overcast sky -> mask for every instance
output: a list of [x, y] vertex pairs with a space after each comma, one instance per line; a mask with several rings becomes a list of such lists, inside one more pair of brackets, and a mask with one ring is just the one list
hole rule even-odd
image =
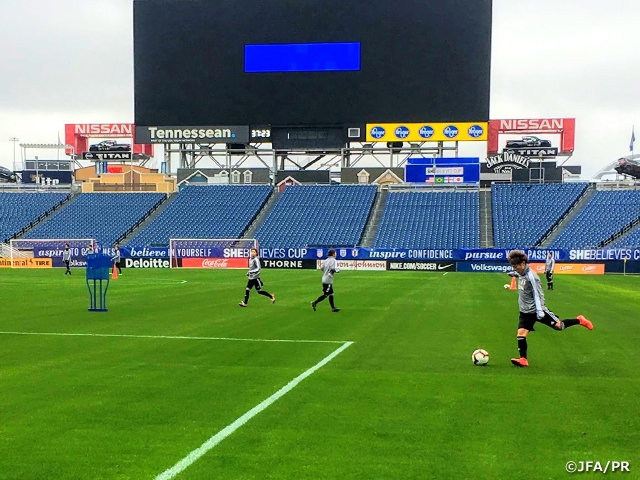
[[[577, 117], [576, 153], [569, 163], [582, 165], [585, 176], [590, 176], [607, 163], [628, 153], [632, 125], [636, 124], [640, 136], [640, 10], [640, 0], [494, 0], [491, 118]], [[116, 123], [133, 121], [132, 0], [3, 0], [0, 12], [0, 43], [3, 47], [0, 69], [0, 164], [11, 168], [13, 160], [11, 136], [29, 143], [56, 143], [58, 131], [64, 141], [64, 123]], [[484, 146], [465, 144], [461, 153], [484, 157]], [[51, 152], [41, 152], [40, 157], [51, 156]], [[640, 152], [640, 139], [635, 150]]]

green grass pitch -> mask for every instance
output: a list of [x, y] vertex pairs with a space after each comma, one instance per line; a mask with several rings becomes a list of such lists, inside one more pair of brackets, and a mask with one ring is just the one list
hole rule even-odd
[[[248, 309], [239, 308], [246, 279], [243, 271], [128, 270], [109, 287], [109, 313], [87, 313], [88, 295], [81, 270], [66, 278], [61, 271], [4, 270], [0, 272], [0, 331], [109, 334], [133, 336], [59, 336], [0, 334], [0, 479], [154, 479], [234, 421], [334, 351], [340, 343], [295, 343], [137, 337], [164, 336], [353, 341], [352, 345], [210, 450], [175, 478], [182, 479], [436, 479], [440, 480], [559, 479], [571, 477], [564, 469], [567, 461], [629, 461], [630, 471], [619, 478], [640, 478], [640, 277], [556, 276], [556, 290], [547, 294], [548, 307], [563, 318], [583, 314], [594, 321], [594, 332], [578, 326], [559, 333], [541, 325], [529, 338], [530, 369], [515, 369], [508, 360], [516, 355], [517, 293], [502, 289], [509, 277], [495, 274], [341, 272], [336, 278], [336, 303], [343, 311], [333, 314], [325, 300], [314, 314], [309, 303], [320, 294], [320, 273], [313, 271], [263, 271], [264, 288], [278, 296], [276, 305], [252, 292]], [[473, 367], [470, 355], [475, 348], [486, 348], [492, 356], [488, 367]], [[598, 474], [580, 474], [580, 478], [603, 478]]]

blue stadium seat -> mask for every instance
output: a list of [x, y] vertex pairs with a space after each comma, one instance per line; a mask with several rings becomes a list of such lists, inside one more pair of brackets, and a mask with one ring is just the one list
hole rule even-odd
[[127, 243], [133, 246], [168, 246], [170, 238], [198, 239], [213, 238], [239, 238], [261, 208], [266, 203], [272, 188], [266, 185], [218, 185], [206, 186], [190, 185], [182, 188], [173, 201], [162, 211], [141, 231]]
[[566, 184], [493, 184], [492, 189], [492, 199], [494, 242], [496, 248], [532, 247], [538, 244], [542, 239], [579, 198], [589, 185], [585, 183], [568, 183]]
[[385, 206], [373, 246], [379, 248], [407, 248], [416, 249], [439, 248], [479, 248], [479, 192], [398, 192], [388, 194]]
[[640, 217], [640, 191], [627, 190], [625, 191], [597, 191], [585, 206], [552, 243], [553, 248], [597, 248], [601, 242], [606, 240]]
[[67, 193], [3, 193], [0, 193], [0, 241], [4, 242], [11, 238], [35, 221], [40, 217], [51, 210], [69, 197]]
[[80, 195], [69, 202], [64, 208], [29, 232], [24, 238], [37, 239], [53, 239], [92, 238], [97, 240], [103, 246], [113, 245], [117, 240], [140, 221], [157, 205], [167, 196], [161, 193], [87, 193]]
[[292, 186], [286, 187], [256, 234], [261, 246], [270, 248], [311, 246], [320, 247], [344, 247], [358, 245], [377, 192], [377, 185], [351, 185], [325, 186]]

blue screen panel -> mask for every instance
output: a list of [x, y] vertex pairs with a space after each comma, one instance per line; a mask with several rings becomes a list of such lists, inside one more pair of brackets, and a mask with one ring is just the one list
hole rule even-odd
[[359, 42], [351, 42], [349, 43], [314, 43], [292, 44], [269, 44], [245, 45], [245, 72], [250, 73], [283, 72], [360, 71], [360, 55], [361, 47]]

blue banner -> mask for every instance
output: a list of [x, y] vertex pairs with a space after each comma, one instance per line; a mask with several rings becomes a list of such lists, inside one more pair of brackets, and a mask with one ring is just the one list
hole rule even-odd
[[410, 183], [431, 184], [444, 184], [448, 185], [455, 184], [478, 184], [480, 179], [480, 171], [479, 158], [475, 157], [471, 158], [448, 158], [410, 158], [405, 169], [405, 180]]

